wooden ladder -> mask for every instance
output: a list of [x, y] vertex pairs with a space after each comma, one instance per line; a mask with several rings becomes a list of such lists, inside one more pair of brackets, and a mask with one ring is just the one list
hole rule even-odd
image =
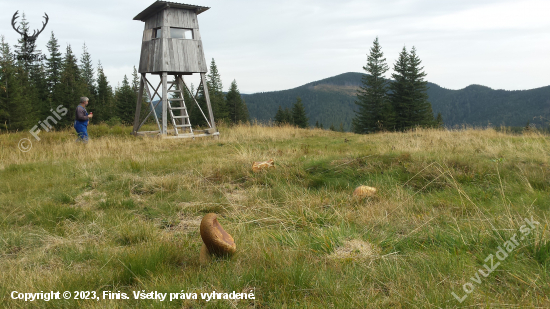
[[[170, 90], [174, 85], [178, 83], [179, 77], [175, 81], [167, 83], [172, 84], [167, 92], [178, 93], [180, 94], [180, 98], [167, 98], [168, 105], [168, 109], [170, 114], [172, 124], [174, 128], [176, 136], [188, 135], [193, 136], [193, 130], [189, 120], [189, 116], [183, 97], [183, 92], [180, 85], [179, 90], [175, 89], [174, 90]], [[185, 128], [189, 128], [189, 133], [185, 134], [180, 134], [177, 128], [183, 128], [182, 131], [185, 131]], [[181, 115], [174, 115], [174, 110], [181, 110]], [[172, 107], [172, 102], [180, 102], [179, 106]], [[176, 119], [181, 119], [181, 124], [177, 124]]]

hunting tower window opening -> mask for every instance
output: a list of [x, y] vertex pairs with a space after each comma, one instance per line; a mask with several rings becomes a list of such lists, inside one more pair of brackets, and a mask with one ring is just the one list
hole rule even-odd
[[192, 29], [170, 27], [170, 36], [171, 38], [182, 39], [188, 39], [192, 40], [193, 38], [193, 33]]
[[157, 39], [162, 37], [162, 30], [159, 26], [159, 28], [155, 28], [153, 29], [153, 33], [152, 37], [153, 39]]

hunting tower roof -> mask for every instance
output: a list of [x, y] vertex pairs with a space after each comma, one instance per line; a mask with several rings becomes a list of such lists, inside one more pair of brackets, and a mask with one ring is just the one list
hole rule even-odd
[[145, 21], [149, 17], [154, 14], [166, 8], [175, 8], [192, 10], [196, 11], [197, 15], [209, 9], [209, 7], [205, 7], [187, 4], [179, 3], [164, 1], [156, 1], [151, 5], [133, 18], [133, 20], [138, 20]]

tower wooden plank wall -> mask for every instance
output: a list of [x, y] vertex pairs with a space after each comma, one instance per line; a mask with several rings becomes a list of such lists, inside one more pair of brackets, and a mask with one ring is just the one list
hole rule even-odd
[[[207, 67], [203, 50], [197, 19], [196, 13], [188, 10], [169, 8], [157, 13], [145, 22], [145, 29], [143, 35], [142, 47], [139, 70], [140, 73], [167, 72], [177, 72], [196, 73], [207, 72]], [[170, 27], [192, 29], [193, 35], [193, 39], [176, 39], [170, 37]], [[161, 38], [153, 39], [153, 30], [158, 29], [159, 27], [162, 31]]]

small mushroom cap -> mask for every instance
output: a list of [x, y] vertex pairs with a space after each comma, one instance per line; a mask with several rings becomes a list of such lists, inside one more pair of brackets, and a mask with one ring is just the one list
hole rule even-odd
[[265, 169], [271, 168], [275, 168], [274, 162], [273, 159], [269, 159], [271, 160], [260, 162], [253, 162], [252, 168], [253, 172], [259, 172]]
[[236, 252], [236, 245], [232, 236], [227, 233], [222, 227], [217, 220], [217, 215], [214, 213], [209, 213], [203, 217], [200, 227], [200, 231], [201, 237], [207, 249], [210, 254], [221, 255], [231, 255]]
[[373, 187], [365, 186], [359, 186], [354, 190], [353, 195], [354, 196], [361, 198], [367, 197], [371, 197], [375, 195], [377, 191], [377, 189]]

